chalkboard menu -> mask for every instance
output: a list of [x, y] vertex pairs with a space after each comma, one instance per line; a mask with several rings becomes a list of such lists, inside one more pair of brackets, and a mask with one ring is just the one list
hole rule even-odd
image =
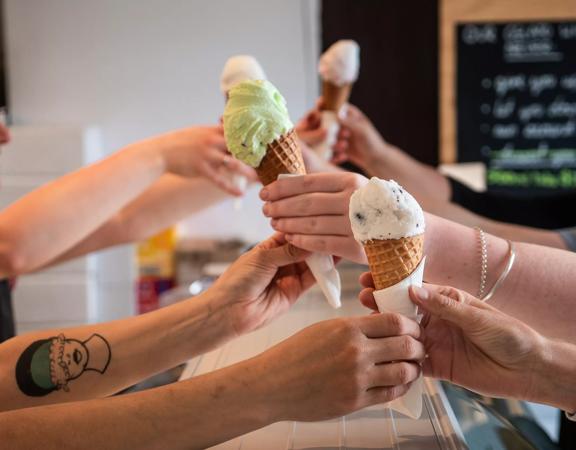
[[487, 189], [520, 192], [547, 192], [576, 189], [576, 21], [566, 22], [464, 23], [457, 26], [457, 147], [458, 161], [485, 161], [487, 168]]

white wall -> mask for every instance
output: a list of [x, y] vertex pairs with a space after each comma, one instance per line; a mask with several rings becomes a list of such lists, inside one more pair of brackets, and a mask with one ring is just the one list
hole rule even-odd
[[[223, 99], [219, 91], [219, 74], [227, 57], [239, 53], [251, 53], [259, 59], [268, 75], [286, 97], [294, 121], [313, 103], [317, 90], [315, 63], [318, 50], [317, 0], [290, 0], [5, 0], [6, 43], [8, 56], [9, 104], [12, 117], [16, 124], [66, 124], [97, 125], [101, 131], [104, 150], [110, 152], [132, 141], [167, 130], [196, 123], [215, 123], [223, 109]], [[187, 229], [197, 236], [233, 235], [256, 240], [267, 234], [270, 229], [260, 213], [260, 204], [253, 189], [243, 214], [234, 213], [229, 201], [187, 222]], [[107, 318], [131, 312], [125, 299], [131, 294], [131, 250], [118, 250], [104, 253], [104, 266], [108, 268], [101, 282], [116, 293], [123, 305], [101, 316]]]

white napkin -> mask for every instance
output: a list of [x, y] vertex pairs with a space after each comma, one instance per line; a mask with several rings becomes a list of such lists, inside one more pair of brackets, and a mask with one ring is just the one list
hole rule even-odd
[[319, 156], [328, 161], [332, 159], [333, 153], [333, 146], [335, 145], [340, 127], [338, 120], [338, 115], [333, 111], [323, 110], [325, 111], [321, 111], [321, 125], [327, 132], [325, 139], [312, 148]]
[[[339, 273], [336, 269], [332, 255], [320, 253], [313, 253], [306, 259], [306, 263], [326, 298], [327, 302], [334, 308], [341, 308], [341, 282]], [[296, 174], [279, 174], [278, 179], [295, 176], [301, 176]]]
[[[245, 193], [248, 186], [248, 179], [243, 175], [232, 173], [232, 184], [241, 191]], [[236, 197], [234, 200], [234, 209], [239, 212], [243, 207], [243, 197]]]
[[[422, 286], [423, 274], [425, 262], [425, 256], [412, 274], [400, 282], [392, 286], [382, 290], [374, 291], [374, 295], [378, 308], [380, 312], [389, 312], [401, 314], [409, 318], [420, 322], [421, 316], [418, 315], [417, 306], [410, 300], [409, 295], [408, 287], [412, 285]], [[418, 379], [413, 382], [408, 392], [401, 397], [389, 403], [388, 407], [412, 418], [417, 419], [421, 416], [422, 410], [422, 375]]]

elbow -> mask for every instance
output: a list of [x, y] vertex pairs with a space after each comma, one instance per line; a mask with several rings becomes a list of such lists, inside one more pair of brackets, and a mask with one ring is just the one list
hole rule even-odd
[[17, 246], [9, 245], [0, 245], [0, 278], [5, 278], [18, 276], [26, 272], [27, 268], [26, 258], [21, 250]]

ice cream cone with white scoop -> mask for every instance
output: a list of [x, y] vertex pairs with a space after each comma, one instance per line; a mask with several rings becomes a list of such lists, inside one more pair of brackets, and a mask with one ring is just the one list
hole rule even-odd
[[[404, 315], [414, 320], [419, 320], [417, 308], [409, 297], [408, 289], [410, 285], [421, 286], [425, 259], [423, 251], [425, 224], [423, 211], [417, 201], [396, 182], [383, 180], [373, 177], [367, 184], [353, 193], [350, 199], [349, 216], [355, 239], [363, 245], [369, 264], [375, 287], [374, 296], [380, 312], [392, 312]], [[422, 377], [412, 383], [409, 391], [402, 397], [390, 403], [390, 408], [413, 418], [420, 417], [422, 410]]]
[[323, 142], [316, 145], [313, 149], [326, 160], [332, 159], [332, 147], [336, 142], [339, 129], [338, 115], [342, 113], [342, 107], [348, 101], [352, 87], [358, 76], [359, 68], [359, 46], [354, 40], [340, 40], [327, 49], [320, 58], [318, 69], [322, 82], [322, 93], [321, 120], [322, 126], [326, 131], [326, 137]]
[[[279, 91], [269, 82], [265, 80], [240, 82], [230, 90], [223, 118], [224, 132], [228, 147], [233, 156], [247, 164], [254, 167], [262, 183], [267, 186], [281, 176], [291, 176], [304, 175], [306, 171], [299, 143], [287, 110], [286, 103]], [[332, 255], [314, 254], [307, 259], [307, 263], [328, 301], [335, 308], [339, 307], [341, 290], [339, 273], [334, 266]]]

